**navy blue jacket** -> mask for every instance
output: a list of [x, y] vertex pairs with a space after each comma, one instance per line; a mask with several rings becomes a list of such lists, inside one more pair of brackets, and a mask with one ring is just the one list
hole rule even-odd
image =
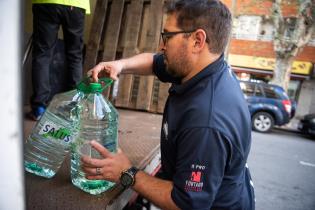
[[250, 178], [249, 171], [246, 164], [251, 144], [251, 121], [249, 111], [238, 81], [228, 65], [224, 60], [223, 55], [217, 60], [205, 68], [191, 79], [181, 84], [179, 79], [173, 77], [166, 72], [162, 54], [154, 55], [153, 71], [162, 82], [168, 82], [172, 83], [164, 110], [161, 133], [161, 157], [163, 175], [165, 179], [173, 181], [174, 185], [171, 196], [176, 205], [182, 209], [191, 210], [228, 209], [233, 210], [246, 209], [250, 210], [254, 209], [254, 193]]

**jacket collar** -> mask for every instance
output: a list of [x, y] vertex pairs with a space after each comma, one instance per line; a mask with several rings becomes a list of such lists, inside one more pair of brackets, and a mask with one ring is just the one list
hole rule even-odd
[[224, 60], [224, 54], [222, 54], [217, 60], [207, 66], [197, 74], [193, 77], [187, 81], [181, 84], [177, 84], [173, 83], [169, 90], [169, 94], [171, 95], [175, 94], [178, 95], [182, 94], [191, 89], [201, 80], [206, 77], [210, 76], [215, 73], [218, 72], [222, 71], [227, 64], [226, 63]]

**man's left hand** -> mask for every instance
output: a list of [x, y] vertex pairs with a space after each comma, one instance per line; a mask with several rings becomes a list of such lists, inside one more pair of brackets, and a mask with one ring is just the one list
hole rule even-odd
[[93, 158], [86, 156], [81, 157], [82, 170], [86, 173], [86, 178], [92, 180], [106, 180], [118, 183], [121, 175], [121, 172], [128, 169], [132, 166], [130, 161], [124, 153], [119, 149], [115, 154], [110, 152], [104, 147], [96, 141], [92, 140], [90, 143], [92, 147], [100, 153], [103, 159], [99, 159]]

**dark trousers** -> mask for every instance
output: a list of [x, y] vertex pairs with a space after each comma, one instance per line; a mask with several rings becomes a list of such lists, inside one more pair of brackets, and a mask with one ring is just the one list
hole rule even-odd
[[57, 42], [59, 27], [62, 26], [65, 46], [65, 52], [67, 67], [67, 89], [72, 89], [78, 84], [82, 77], [82, 59], [84, 23], [85, 13], [84, 9], [74, 7], [55, 4], [33, 4], [33, 36], [32, 67], [32, 76], [33, 94], [31, 98], [31, 105], [33, 109], [39, 106], [44, 106], [45, 108], [51, 99], [50, 72], [50, 66], [53, 56], [53, 52]]

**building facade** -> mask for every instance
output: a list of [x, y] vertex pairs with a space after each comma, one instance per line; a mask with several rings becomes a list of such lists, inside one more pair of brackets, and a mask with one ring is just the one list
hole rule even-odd
[[[260, 80], [268, 83], [272, 79], [276, 56], [273, 47], [273, 34], [274, 28], [271, 13], [272, 1], [264, 0], [222, 0], [227, 5], [228, 5], [233, 14], [233, 28], [232, 39], [228, 48], [228, 60], [236, 74], [242, 79]], [[291, 76], [288, 91], [289, 97], [297, 102], [297, 107], [296, 116], [299, 117], [309, 113], [315, 113], [315, 79], [314, 75], [315, 51], [315, 32], [312, 38], [308, 44], [304, 47], [295, 59], [291, 71]], [[283, 16], [287, 18], [290, 26], [285, 33], [289, 36], [295, 26], [296, 18], [298, 11], [298, 1], [288, 0], [283, 2], [282, 7]]]

